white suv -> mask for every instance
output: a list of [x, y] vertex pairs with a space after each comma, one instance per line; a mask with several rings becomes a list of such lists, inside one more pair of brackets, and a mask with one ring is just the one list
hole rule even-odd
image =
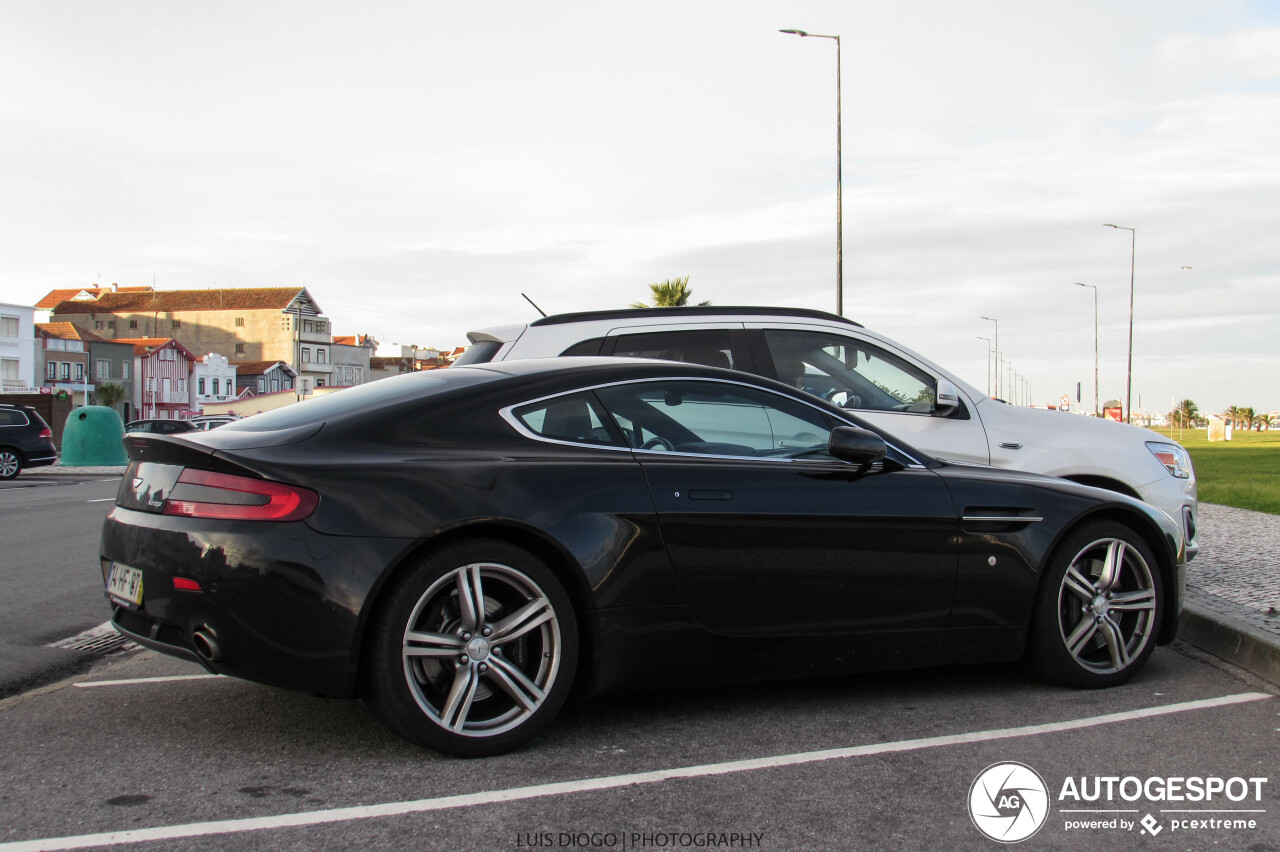
[[1197, 511], [1196, 480], [1186, 449], [1149, 431], [1110, 421], [1014, 406], [993, 399], [932, 362], [850, 320], [820, 311], [757, 307], [692, 307], [583, 312], [545, 317], [531, 323], [469, 332], [470, 347], [455, 364], [568, 355], [596, 355], [658, 358], [732, 368], [783, 381], [856, 412], [858, 417], [918, 448], [946, 460], [984, 464], [1051, 475], [1128, 494], [1159, 508], [1184, 527], [1189, 558], [1196, 553]]

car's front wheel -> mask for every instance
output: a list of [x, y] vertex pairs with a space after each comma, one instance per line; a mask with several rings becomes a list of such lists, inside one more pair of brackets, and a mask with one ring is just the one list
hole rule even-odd
[[578, 633], [571, 602], [558, 578], [543, 562], [521, 549], [501, 541], [472, 541], [446, 546], [416, 564], [393, 583], [374, 623], [366, 663], [366, 700], [373, 712], [394, 732], [407, 739], [445, 753], [466, 757], [491, 755], [510, 750], [532, 738], [554, 717], [569, 693], [578, 658]]
[[1158, 566], [1148, 546], [1129, 526], [1109, 521], [1088, 523], [1064, 539], [1049, 562], [1038, 594], [1029, 638], [1028, 661], [1036, 673], [1049, 680], [1076, 687], [1106, 687], [1126, 682], [1143, 666], [1153, 650], [1160, 627], [1163, 603], [1163, 589]]
[[20, 472], [22, 468], [22, 457], [14, 450], [7, 448], [0, 448], [0, 480], [9, 480], [15, 478]]

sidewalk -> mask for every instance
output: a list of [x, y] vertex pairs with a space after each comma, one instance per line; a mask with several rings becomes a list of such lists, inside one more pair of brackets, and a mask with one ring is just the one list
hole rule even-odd
[[1178, 637], [1280, 686], [1280, 516], [1212, 504], [1201, 503], [1200, 507], [1200, 554], [1188, 567], [1188, 593]]
[[[1189, 564], [1187, 594], [1178, 637], [1280, 686], [1280, 516], [1212, 504], [1200, 504], [1200, 554]], [[125, 466], [73, 467], [54, 466], [32, 469], [31, 474], [102, 475], [122, 475]]]

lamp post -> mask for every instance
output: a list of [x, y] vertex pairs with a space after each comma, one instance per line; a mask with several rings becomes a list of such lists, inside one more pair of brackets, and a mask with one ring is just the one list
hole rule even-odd
[[1133, 327], [1134, 305], [1134, 272], [1136, 261], [1136, 228], [1120, 226], [1113, 224], [1104, 224], [1105, 227], [1122, 230], [1127, 230], [1131, 232], [1131, 273], [1128, 350], [1128, 358], [1126, 388], [1126, 423], [1132, 423], [1131, 397], [1132, 375]]
[[1007, 392], [1010, 387], [1012, 367], [1011, 362], [1000, 357], [1000, 361], [1003, 366], [1003, 370], [1011, 375], [1007, 375], [1002, 371], [1001, 379], [1001, 383], [998, 389], [998, 394], [1003, 400], [1002, 390]]
[[1095, 312], [1095, 417], [1100, 415], [1099, 400], [1099, 343], [1098, 320], [1098, 289], [1096, 285], [1091, 285], [1078, 282], [1074, 282], [1076, 286], [1091, 288], [1094, 292]]
[[837, 57], [836, 80], [836, 115], [837, 119], [836, 146], [837, 208], [836, 294], [836, 314], [843, 316], [843, 273], [842, 250], [842, 145], [841, 68], [840, 36], [812, 34], [798, 29], [785, 29], [778, 32], [800, 36], [804, 38], [811, 37], [831, 39], [835, 40]]
[[998, 319], [984, 316], [981, 319], [993, 322], [994, 326], [994, 346], [995, 356], [997, 360], [996, 367], [996, 377], [995, 398], [1001, 398], [1001, 386], [999, 370], [1000, 352], [998, 344]]
[[991, 366], [992, 352], [991, 339], [985, 337], [979, 336], [976, 338], [988, 342], [987, 353], [987, 370], [986, 374], [987, 394], [989, 398], [991, 395]]

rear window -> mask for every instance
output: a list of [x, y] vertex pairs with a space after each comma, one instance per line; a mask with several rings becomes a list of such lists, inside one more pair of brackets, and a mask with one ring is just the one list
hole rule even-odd
[[453, 366], [464, 366], [468, 364], [486, 363], [492, 361], [498, 350], [502, 347], [503, 342], [488, 340], [474, 343], [453, 362]]
[[503, 375], [487, 370], [460, 369], [456, 366], [448, 368], [402, 375], [352, 387], [275, 410], [259, 414], [219, 427], [218, 433], [271, 431], [287, 429], [319, 422], [354, 411], [376, 408], [384, 403], [432, 396], [456, 388], [475, 385], [500, 379]]
[[25, 414], [19, 410], [9, 409], [0, 409], [0, 426], [23, 426], [28, 425], [28, 420]]

